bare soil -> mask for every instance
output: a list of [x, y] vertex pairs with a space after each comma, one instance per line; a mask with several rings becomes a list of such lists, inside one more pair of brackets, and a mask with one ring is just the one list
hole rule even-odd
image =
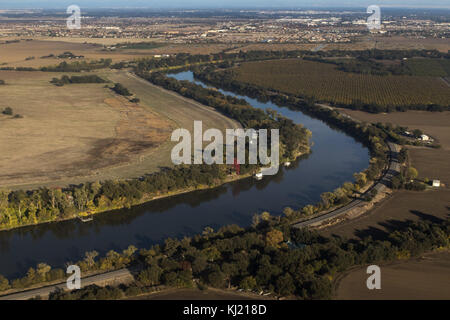
[[346, 300], [378, 300], [382, 299], [393, 300], [415, 300], [430, 299], [446, 300], [450, 299], [450, 279], [449, 275], [450, 265], [450, 251], [427, 253], [420, 258], [397, 262], [389, 265], [381, 265], [381, 290], [371, 290], [367, 289], [366, 282], [369, 276], [366, 272], [366, 268], [358, 268], [346, 273], [340, 277], [337, 282], [338, 286], [335, 299]]
[[358, 217], [341, 223], [319, 231], [326, 236], [335, 235], [348, 238], [360, 239], [370, 235], [376, 239], [383, 239], [391, 232], [404, 226], [406, 221], [412, 221], [425, 220], [438, 222], [442, 219], [446, 219], [450, 217], [450, 191], [446, 190], [441, 190], [424, 192], [404, 191], [406, 190], [398, 191], [366, 213]]

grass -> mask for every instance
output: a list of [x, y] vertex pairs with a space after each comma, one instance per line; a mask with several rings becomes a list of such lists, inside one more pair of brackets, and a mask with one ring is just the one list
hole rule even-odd
[[173, 129], [178, 127], [192, 129], [194, 120], [202, 120], [205, 128], [215, 128], [222, 129], [239, 127], [237, 123], [209, 108], [152, 85], [146, 81], [132, 76], [125, 72], [103, 70], [96, 73], [103, 78], [115, 82], [119, 82], [132, 90], [141, 101], [138, 105], [130, 102], [126, 98], [117, 96], [103, 84], [79, 84], [75, 86], [56, 87], [49, 82], [59, 73], [32, 72], [0, 71], [0, 78], [5, 80], [7, 84], [0, 87], [1, 102], [0, 109], [10, 105], [15, 112], [23, 115], [22, 120], [0, 115], [0, 150], [0, 187], [32, 189], [43, 185], [50, 186], [60, 186], [107, 179], [124, 179], [158, 171], [161, 167], [172, 166], [170, 155], [174, 143], [168, 140]]
[[130, 162], [145, 150], [157, 147], [168, 138], [172, 130], [169, 121], [122, 98], [117, 97], [102, 84], [81, 84], [76, 86], [56, 87], [49, 82], [54, 75], [40, 72], [4, 72], [0, 76], [7, 80], [8, 85], [0, 87], [1, 105], [13, 107], [15, 113], [20, 113], [24, 117], [20, 119], [1, 117], [0, 134], [3, 138], [0, 142], [0, 178], [2, 186], [43, 182], [88, 175], [95, 173], [100, 169]]

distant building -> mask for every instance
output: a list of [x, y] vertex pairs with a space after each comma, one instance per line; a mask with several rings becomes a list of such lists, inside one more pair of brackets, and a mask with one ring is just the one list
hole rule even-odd
[[421, 140], [424, 141], [428, 141], [430, 139], [429, 136], [428, 136], [424, 134], [423, 133], [420, 137]]
[[440, 187], [440, 180], [433, 180], [432, 185], [434, 187]]

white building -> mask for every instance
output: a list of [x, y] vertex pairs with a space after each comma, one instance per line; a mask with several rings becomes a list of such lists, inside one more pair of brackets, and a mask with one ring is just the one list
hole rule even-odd
[[440, 180], [433, 180], [432, 185], [434, 187], [440, 187]]
[[428, 141], [430, 139], [429, 136], [428, 136], [424, 134], [423, 133], [420, 137], [422, 141]]

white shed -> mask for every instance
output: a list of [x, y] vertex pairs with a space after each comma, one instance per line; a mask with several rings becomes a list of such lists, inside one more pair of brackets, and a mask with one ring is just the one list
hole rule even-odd
[[440, 187], [440, 180], [433, 180], [432, 185], [434, 187]]

